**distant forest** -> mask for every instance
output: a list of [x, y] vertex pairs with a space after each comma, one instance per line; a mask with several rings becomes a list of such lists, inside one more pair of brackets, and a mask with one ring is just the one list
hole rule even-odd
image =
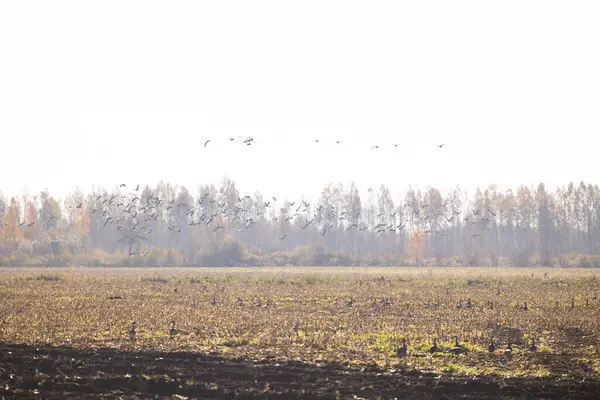
[[155, 187], [118, 186], [111, 191], [94, 189], [86, 195], [78, 188], [63, 200], [56, 199], [46, 190], [34, 196], [7, 199], [0, 195], [0, 266], [82, 265], [91, 266], [243, 266], [344, 265], [388, 266], [397, 265], [442, 266], [551, 266], [596, 267], [600, 264], [600, 190], [597, 185], [572, 183], [549, 193], [541, 182], [537, 187], [521, 187], [501, 193], [492, 185], [469, 196], [458, 187], [446, 194], [430, 186], [423, 191], [411, 187], [395, 199], [386, 186], [368, 190], [367, 198], [361, 198], [356, 185], [330, 184], [323, 188], [320, 199], [267, 197], [260, 193], [240, 193], [234, 181], [225, 177], [219, 186], [200, 185], [194, 196], [188, 189], [161, 182]]

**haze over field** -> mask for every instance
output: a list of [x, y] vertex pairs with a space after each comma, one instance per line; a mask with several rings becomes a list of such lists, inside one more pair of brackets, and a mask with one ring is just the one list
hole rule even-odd
[[[411, 185], [436, 187], [445, 192], [457, 184], [471, 192], [494, 182], [501, 189], [545, 182], [549, 190], [572, 181], [596, 181], [595, 159], [600, 123], [596, 115], [600, 105], [600, 54], [595, 50], [600, 32], [598, 2], [519, 1], [489, 2], [301, 2], [180, 2], [168, 4], [152, 1], [110, 2], [3, 2], [0, 6], [0, 112], [2, 189], [6, 196], [21, 195], [25, 185], [32, 194], [46, 188], [62, 199], [78, 185], [86, 192], [94, 185], [155, 184], [162, 179], [195, 190], [197, 184], [217, 183], [227, 173], [245, 194], [259, 191], [280, 196], [317, 198], [326, 182], [355, 182], [362, 192], [385, 184], [396, 194]], [[253, 146], [229, 145], [227, 136], [254, 136]]]
[[600, 177], [597, 164], [600, 133], [599, 1], [313, 1], [21, 1], [0, 2], [0, 397], [85, 398], [97, 397], [258, 398], [592, 398], [600, 389]]

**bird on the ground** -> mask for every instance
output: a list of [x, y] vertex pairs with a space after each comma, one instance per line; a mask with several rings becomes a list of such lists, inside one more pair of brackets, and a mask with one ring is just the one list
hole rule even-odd
[[172, 321], [171, 323], [171, 327], [169, 331], [170, 339], [173, 340], [177, 332], [176, 328], [175, 327], [175, 321]]
[[513, 349], [512, 348], [512, 344], [509, 342], [506, 347], [504, 351], [504, 355], [508, 358], [511, 358], [512, 356]]
[[488, 350], [490, 353], [494, 353], [496, 348], [494, 343], [493, 338], [490, 342], [489, 347], [488, 345]]
[[136, 331], [135, 329], [136, 325], [136, 321], [132, 322], [132, 326], [128, 333], [129, 333], [130, 340], [135, 340], [136, 336]]
[[533, 338], [532, 341], [532, 343], [530, 347], [529, 346], [529, 350], [532, 352], [536, 352], [537, 351], [537, 347], [535, 343], [535, 338]]
[[457, 335], [456, 337], [455, 335], [455, 344], [453, 348], [448, 349], [448, 352], [456, 355], [461, 354], [466, 352], [468, 351], [464, 348], [460, 346]]
[[403, 357], [407, 355], [407, 349], [406, 340], [407, 339], [403, 338], [403, 342], [402, 346], [398, 348], [397, 352], [397, 356], [399, 357]]
[[437, 341], [438, 340], [434, 338], [433, 343], [429, 350], [430, 353], [434, 353], [438, 351]]

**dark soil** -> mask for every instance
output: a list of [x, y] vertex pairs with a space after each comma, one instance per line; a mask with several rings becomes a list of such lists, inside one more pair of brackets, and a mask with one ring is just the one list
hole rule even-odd
[[56, 399], [81, 398], [172, 398], [232, 399], [259, 398], [279, 399], [348, 398], [425, 398], [448, 399], [454, 398], [475, 399], [503, 398], [568, 399], [600, 398], [600, 382], [571, 377], [556, 379], [516, 379], [485, 377], [470, 377], [405, 370], [386, 372], [375, 369], [363, 369], [339, 365], [320, 367], [307, 363], [248, 360], [235, 360], [185, 352], [124, 352], [112, 349], [91, 349], [87, 350], [56, 347], [40, 347], [0, 343], [0, 399], [27, 398]]

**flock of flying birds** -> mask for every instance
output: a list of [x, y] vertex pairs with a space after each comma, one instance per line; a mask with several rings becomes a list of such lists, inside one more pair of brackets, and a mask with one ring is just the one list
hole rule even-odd
[[[168, 230], [174, 234], [181, 233], [183, 224], [191, 226], [204, 225], [215, 233], [231, 225], [239, 232], [250, 230], [264, 211], [253, 211], [247, 202], [252, 198], [248, 195], [238, 197], [234, 205], [221, 201], [207, 192], [196, 200], [197, 206], [192, 202], [176, 203], [175, 199], [164, 201], [155, 192], [141, 197], [137, 194], [141, 185], [137, 185], [132, 196], [115, 194], [99, 195], [94, 199], [94, 207], [91, 211], [91, 217], [96, 218], [98, 229], [114, 224], [123, 236], [119, 240], [129, 244], [129, 255], [148, 255], [150, 248], [144, 254], [135, 249], [140, 242], [148, 239], [154, 227], [153, 221], [159, 219], [159, 206], [165, 212], [181, 216], [173, 220], [181, 222], [167, 226]], [[401, 216], [397, 210], [386, 215], [379, 213], [375, 215], [381, 222], [371, 226], [359, 222], [361, 211], [354, 213], [328, 205], [317, 204], [314, 208], [308, 201], [300, 201], [285, 201], [280, 214], [270, 217], [274, 223], [278, 221], [282, 224], [282, 230], [277, 239], [282, 240], [286, 239], [285, 227], [299, 218], [299, 226], [303, 231], [313, 225], [319, 225], [317, 229], [320, 235], [324, 236], [335, 227], [350, 231], [369, 232], [375, 234], [398, 233], [408, 225], [417, 222], [421, 225], [430, 226], [419, 235], [446, 235], [445, 231], [434, 221], [450, 223], [463, 212], [447, 208], [448, 201], [436, 207], [431, 207], [427, 204], [416, 205], [404, 204], [405, 212]], [[480, 224], [492, 221], [496, 214], [492, 209], [472, 209], [472, 215], [463, 216], [465, 222], [471, 225]], [[268, 201], [263, 202], [261, 209], [274, 208], [278, 198], [275, 195]], [[84, 208], [84, 202], [70, 206], [79, 209]], [[474, 233], [473, 238], [482, 237], [482, 233]], [[117, 189], [125, 188], [126, 184], [120, 184]], [[226, 219], [231, 224], [222, 224]]]
[[[322, 237], [334, 227], [342, 225], [346, 231], [369, 231], [376, 234], [398, 233], [406, 227], [406, 223], [418, 221], [422, 225], [429, 225], [430, 229], [424, 230], [421, 235], [446, 235], [443, 230], [434, 228], [438, 225], [430, 222], [436, 219], [450, 223], [462, 213], [462, 211], [448, 211], [447, 201], [434, 210], [426, 204], [418, 206], [414, 204], [405, 204], [404, 209], [411, 209], [402, 217], [395, 211], [386, 216], [379, 212], [376, 216], [381, 221], [373, 226], [359, 224], [360, 210], [354, 215], [349, 211], [332, 206], [316, 205], [314, 214], [308, 201], [302, 200], [297, 203], [293, 201], [286, 201], [280, 215], [272, 217], [273, 221], [281, 220], [284, 224], [292, 222], [297, 218], [301, 217], [300, 229], [305, 230], [317, 220], [320, 225], [318, 231]], [[129, 242], [129, 255], [147, 255], [150, 249], [143, 253], [133, 249], [135, 244], [142, 240], [149, 240], [146, 236], [152, 232], [153, 226], [152, 221], [159, 219], [158, 208], [162, 206], [163, 201], [154, 192], [142, 199], [135, 194], [129, 201], [128, 196], [119, 194], [99, 195], [95, 198], [95, 206], [90, 213], [92, 217], [96, 215], [100, 220], [100, 225], [105, 227], [110, 224], [116, 224], [118, 230], [124, 234], [119, 240]], [[210, 226], [214, 232], [225, 229], [224, 225], [216, 223], [220, 216], [231, 223], [238, 221], [236, 231], [241, 232], [251, 229], [262, 212], [254, 213], [248, 210], [246, 202], [251, 196], [239, 197], [236, 205], [229, 208], [225, 201], [220, 202], [206, 193], [197, 200], [198, 205], [183, 203], [175, 204], [175, 199], [167, 201], [165, 211], [175, 208], [187, 216], [184, 220], [191, 226], [200, 225]], [[483, 210], [479, 209], [472, 210], [473, 215], [464, 216], [464, 222], [473, 225], [488, 222], [497, 216], [491, 208]], [[227, 138], [232, 142], [239, 140], [244, 145], [249, 146], [256, 142], [252, 136], [246, 138], [234, 137]], [[175, 224], [168, 226], [169, 232], [182, 233], [182, 227]], [[263, 203], [265, 210], [277, 201], [277, 196]], [[283, 240], [288, 236], [284, 229], [276, 239]], [[474, 233], [472, 238], [483, 237], [482, 233]], [[71, 206], [81, 209], [84, 202]], [[125, 188], [127, 184], [120, 184], [117, 189]], [[140, 184], [135, 187], [134, 192], [139, 192]], [[111, 214], [111, 205], [112, 211], [117, 210], [119, 215]], [[207, 140], [204, 145], [205, 148], [211, 141]], [[436, 146], [442, 148], [446, 143]], [[380, 148], [376, 144], [372, 149]], [[31, 226], [35, 222], [31, 222], [26, 225]], [[25, 225], [24, 221], [18, 225]]]
[[[240, 136], [235, 136], [233, 137], [229, 137], [227, 138], [229, 142], [236, 142], [241, 143], [246, 146], [250, 146], [256, 143], [255, 139], [251, 136], [244, 137]], [[371, 146], [371, 150], [378, 149], [383, 146], [377, 144]], [[207, 145], [213, 141], [211, 139], [207, 139], [204, 143], [204, 148], [207, 148]], [[337, 140], [333, 142], [338, 145], [344, 143], [342, 140]], [[447, 143], [443, 143], [436, 146], [440, 149], [444, 147]], [[316, 139], [311, 142], [316, 143], [322, 143], [322, 140]], [[398, 143], [389, 144], [396, 148], [401, 145]]]

